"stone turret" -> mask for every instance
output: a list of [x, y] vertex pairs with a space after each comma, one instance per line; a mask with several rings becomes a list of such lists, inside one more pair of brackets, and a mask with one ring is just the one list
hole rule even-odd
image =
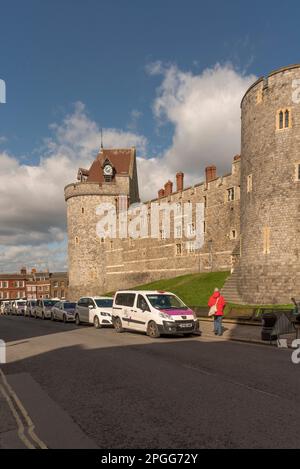
[[107, 257], [106, 241], [99, 238], [96, 232], [96, 228], [99, 217], [96, 213], [97, 207], [102, 203], [112, 203], [117, 207], [117, 197], [121, 195], [127, 197], [129, 203], [139, 202], [139, 195], [136, 166], [136, 151], [134, 147], [130, 149], [102, 149], [88, 170], [81, 168], [78, 173], [79, 182], [71, 183], [65, 187], [65, 198], [67, 205], [68, 251], [69, 265], [69, 299], [77, 299], [81, 296], [88, 295], [98, 295], [106, 291], [107, 285], [106, 267], [109, 263]]

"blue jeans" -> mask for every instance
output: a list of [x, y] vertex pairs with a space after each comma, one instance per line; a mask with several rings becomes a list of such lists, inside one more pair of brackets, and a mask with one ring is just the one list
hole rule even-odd
[[222, 316], [214, 316], [214, 332], [219, 335], [222, 335]]

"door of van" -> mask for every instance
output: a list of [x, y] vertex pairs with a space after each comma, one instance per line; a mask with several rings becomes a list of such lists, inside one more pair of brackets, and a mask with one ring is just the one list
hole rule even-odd
[[135, 300], [136, 296], [135, 293], [124, 293], [123, 296], [122, 318], [123, 324], [124, 322], [124, 327], [130, 328], [132, 329], [139, 330], [137, 326], [136, 319], [136, 315]]
[[139, 330], [143, 331], [145, 332], [147, 328], [147, 323], [149, 319], [150, 309], [146, 300], [144, 296], [140, 294], [137, 295], [135, 313], [136, 319], [138, 322]]

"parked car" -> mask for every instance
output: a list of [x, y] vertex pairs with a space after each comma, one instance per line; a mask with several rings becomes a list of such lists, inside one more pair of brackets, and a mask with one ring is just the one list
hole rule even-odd
[[25, 315], [26, 305], [26, 300], [19, 299], [12, 301], [12, 314], [19, 315]]
[[12, 314], [12, 302], [10, 301], [4, 301], [4, 308], [3, 310], [5, 315], [9, 315]]
[[57, 300], [49, 299], [38, 299], [36, 305], [34, 309], [34, 318], [50, 319], [51, 317], [51, 310], [53, 306], [57, 303]]
[[146, 333], [149, 337], [158, 338], [161, 334], [177, 335], [198, 333], [199, 329], [199, 324], [193, 311], [181, 301], [182, 300], [172, 293], [168, 292], [152, 291], [117, 291], [114, 297], [113, 306], [113, 322], [116, 332], [122, 332], [125, 330], [141, 331]]
[[75, 312], [76, 304], [77, 303], [64, 300], [63, 301], [59, 301], [52, 307], [51, 312], [51, 320], [60, 320], [64, 322], [64, 323], [69, 322], [75, 322]]
[[37, 304], [37, 300], [31, 299], [26, 301], [26, 308], [25, 315], [30, 317], [34, 317], [34, 314], [35, 308]]
[[109, 297], [84, 297], [79, 300], [76, 306], [75, 317], [75, 321], [78, 326], [82, 323], [88, 323], [93, 324], [97, 328], [104, 326], [112, 326], [112, 309], [113, 299]]

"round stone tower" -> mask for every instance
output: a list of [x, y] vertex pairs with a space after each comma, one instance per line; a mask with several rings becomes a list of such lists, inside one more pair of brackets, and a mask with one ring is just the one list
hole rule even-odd
[[271, 72], [266, 78], [261, 78], [248, 89], [241, 104], [242, 129], [241, 156], [241, 249], [237, 280], [237, 286], [244, 303], [255, 304], [281, 304], [290, 303], [291, 295], [300, 298], [300, 65], [294, 65]]
[[117, 213], [120, 202], [120, 196], [126, 199], [126, 204], [139, 201], [139, 196], [136, 166], [136, 151], [134, 147], [129, 149], [102, 149], [88, 170], [80, 168], [77, 177], [78, 181], [67, 185], [64, 190], [67, 207], [68, 253], [69, 281], [69, 299], [76, 300], [83, 296], [97, 296], [113, 290], [115, 286], [110, 283], [107, 271], [110, 261], [119, 252], [117, 239], [100, 238], [97, 233], [97, 225], [101, 217], [97, 211], [102, 203], [114, 205]]

